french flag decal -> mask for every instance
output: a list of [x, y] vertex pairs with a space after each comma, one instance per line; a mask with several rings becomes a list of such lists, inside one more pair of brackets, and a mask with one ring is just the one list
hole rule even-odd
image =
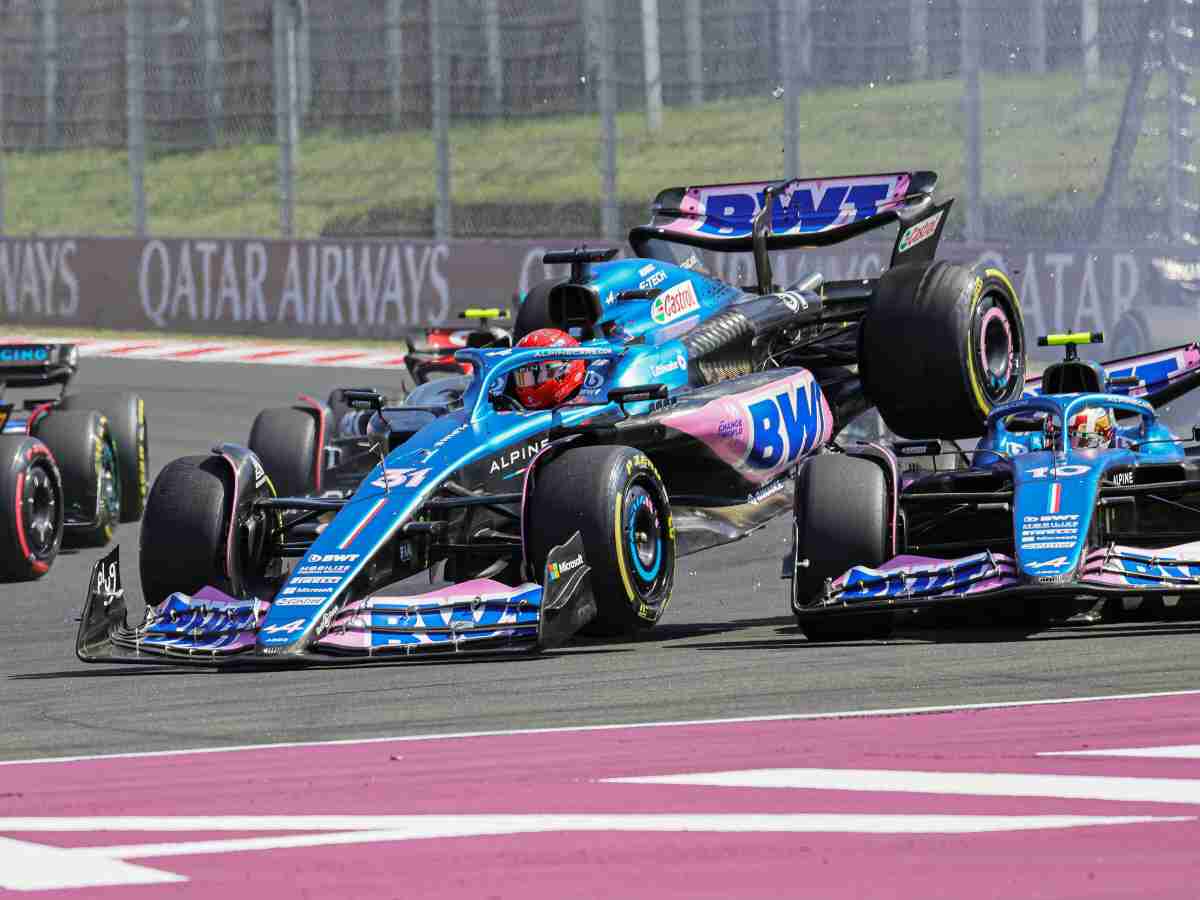
[[1054, 482], [1050, 487], [1048, 509], [1048, 513], [1059, 513], [1061, 501], [1062, 486], [1060, 482]]

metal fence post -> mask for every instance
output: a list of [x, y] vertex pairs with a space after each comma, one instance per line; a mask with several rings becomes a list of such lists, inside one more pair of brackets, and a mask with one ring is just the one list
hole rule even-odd
[[484, 20], [489, 88], [489, 114], [494, 117], [500, 115], [503, 107], [504, 87], [504, 77], [500, 23], [499, 0], [484, 0]]
[[385, 15], [385, 42], [387, 58], [387, 76], [389, 92], [389, 101], [390, 123], [393, 130], [397, 130], [402, 126], [404, 105], [403, 79], [402, 0], [387, 0]]
[[659, 38], [658, 0], [641, 0], [645, 91], [648, 131], [657, 132], [662, 128], [663, 109], [660, 44]]
[[0, 235], [5, 234], [6, 222], [5, 170], [6, 160], [5, 137], [5, 117], [4, 68], [3, 61], [6, 57], [3, 34], [0, 32]]
[[1083, 54], [1083, 74], [1085, 90], [1093, 90], [1097, 85], [1099, 75], [1100, 51], [1098, 40], [1099, 24], [1099, 0], [1081, 0], [1081, 42]]
[[202, 17], [204, 61], [203, 74], [208, 141], [211, 147], [219, 145], [222, 139], [223, 125], [223, 95], [224, 83], [222, 65], [222, 53], [220, 37], [220, 20], [217, 6], [218, 0], [203, 0]]
[[960, 0], [961, 22], [961, 63], [964, 91], [963, 95], [966, 222], [965, 236], [968, 241], [981, 240], [983, 233], [981, 141], [981, 112], [982, 102], [980, 73], [979, 0]]
[[929, 74], [928, 17], [929, 7], [929, 0], [910, 0], [909, 34], [911, 77], [915, 80], [926, 79]]
[[601, 185], [602, 197], [601, 222], [603, 237], [609, 240], [620, 240], [620, 214], [617, 197], [617, 145], [618, 139], [616, 115], [617, 98], [616, 93], [613, 28], [610, 10], [602, 0], [591, 0], [597, 27], [598, 71], [598, 102], [600, 107], [601, 129]]
[[778, 0], [779, 28], [778, 32], [780, 75], [782, 81], [784, 178], [795, 178], [799, 176], [799, 102], [800, 80], [798, 76], [799, 60], [795, 49], [800, 13], [792, 0]]
[[42, 29], [43, 95], [44, 104], [45, 142], [48, 147], [57, 147], [60, 141], [58, 107], [58, 85], [60, 50], [59, 45], [59, 27], [58, 0], [43, 0], [41, 25]]
[[1030, 65], [1032, 73], [1044, 75], [1047, 71], [1047, 44], [1048, 38], [1047, 31], [1046, 0], [1030, 0], [1030, 33], [1029, 37], [1031, 61]]
[[692, 105], [701, 105], [704, 101], [703, 46], [701, 8], [701, 0], [684, 0], [684, 33], [688, 71], [689, 101]]
[[429, 26], [430, 32], [432, 113], [436, 158], [436, 191], [434, 211], [434, 237], [440, 241], [447, 240], [451, 233], [451, 200], [449, 122], [449, 86], [443, 18], [442, 4], [435, 0], [429, 4]]
[[127, 77], [126, 94], [128, 163], [131, 183], [134, 231], [139, 236], [144, 236], [147, 230], [145, 184], [145, 24], [143, 0], [126, 0], [126, 71]]
[[296, 86], [296, 47], [292, 0], [273, 0], [273, 41], [275, 81], [274, 98], [276, 118], [276, 139], [279, 151], [278, 172], [280, 199], [280, 228], [282, 236], [290, 238], [294, 233], [295, 187], [295, 160], [299, 135], [297, 119]]

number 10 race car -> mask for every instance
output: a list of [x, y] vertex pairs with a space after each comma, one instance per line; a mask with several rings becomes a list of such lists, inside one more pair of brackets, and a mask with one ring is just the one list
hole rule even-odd
[[810, 639], [848, 639], [888, 635], [899, 613], [931, 607], [946, 614], [983, 609], [989, 619], [1031, 629], [1088, 609], [1100, 599], [1125, 606], [1177, 604], [1181, 597], [1200, 595], [1200, 430], [1194, 430], [1188, 448], [1159, 421], [1155, 410], [1200, 385], [1200, 345], [1192, 344], [1101, 365], [1077, 359], [1076, 344], [1102, 341], [1102, 335], [1082, 334], [1043, 337], [1043, 344], [1066, 347], [1066, 360], [1050, 366], [1024, 397], [991, 409], [982, 439], [971, 454], [955, 449], [959, 464], [942, 471], [901, 472], [896, 456], [939, 454], [940, 442], [902, 442], [893, 448], [867, 443], [809, 459], [800, 469], [795, 488], [795, 542], [783, 569], [792, 582], [792, 606], [801, 628]]
[[[932, 198], [936, 175], [911, 173], [668, 189], [657, 196], [652, 223], [629, 234], [635, 257], [615, 260], [616, 249], [549, 253], [546, 262], [571, 265], [570, 275], [532, 287], [517, 312], [511, 349], [460, 349], [453, 358], [472, 370], [421, 385], [393, 408], [373, 389], [338, 389], [329, 400], [261, 412], [247, 446], [223, 445], [212, 455], [174, 460], [151, 488], [141, 534], [140, 567], [148, 614], [139, 625], [128, 624], [116, 550], [95, 569], [78, 633], [77, 656], [86, 661], [162, 661], [209, 665], [255, 661], [312, 661], [555, 646], [579, 628], [619, 635], [655, 625], [671, 600], [675, 558], [739, 539], [789, 510], [794, 469], [854, 416], [870, 406], [917, 438], [977, 435], [994, 407], [1023, 395], [1025, 341], [1019, 302], [1005, 274], [932, 259], [951, 204]], [[898, 222], [890, 268], [880, 278], [775, 284], [769, 251], [820, 246]], [[749, 287], [725, 283], [706, 273], [693, 248], [753, 253], [757, 279]], [[526, 405], [521, 388], [547, 372], [582, 371], [576, 392], [547, 407]], [[540, 347], [520, 343], [547, 328], [572, 340]], [[427, 571], [445, 583], [412, 584]]]

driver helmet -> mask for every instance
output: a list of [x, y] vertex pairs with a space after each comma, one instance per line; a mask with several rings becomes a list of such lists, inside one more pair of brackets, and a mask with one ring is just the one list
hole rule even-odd
[[1084, 410], [1072, 416], [1068, 429], [1070, 444], [1077, 449], [1092, 449], [1112, 446], [1115, 433], [1112, 416], [1106, 408], [1093, 408]]
[[[534, 410], [542, 410], [554, 407], [569, 400], [583, 384], [586, 373], [586, 363], [582, 360], [553, 360], [542, 363], [535, 363], [518, 368], [512, 375], [514, 395], [524, 408]], [[516, 347], [553, 348], [579, 347], [579, 342], [573, 337], [560, 329], [544, 328], [529, 333], [518, 341]]]

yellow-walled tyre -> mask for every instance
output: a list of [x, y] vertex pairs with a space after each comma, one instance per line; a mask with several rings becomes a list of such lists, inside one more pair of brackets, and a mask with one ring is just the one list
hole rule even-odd
[[971, 268], [942, 261], [900, 265], [884, 273], [860, 330], [859, 370], [865, 392], [892, 431], [906, 438], [966, 438], [981, 435], [987, 414], [996, 406], [1019, 398], [1023, 393], [1026, 362], [1026, 342], [1019, 298], [1005, 273], [994, 267]]

